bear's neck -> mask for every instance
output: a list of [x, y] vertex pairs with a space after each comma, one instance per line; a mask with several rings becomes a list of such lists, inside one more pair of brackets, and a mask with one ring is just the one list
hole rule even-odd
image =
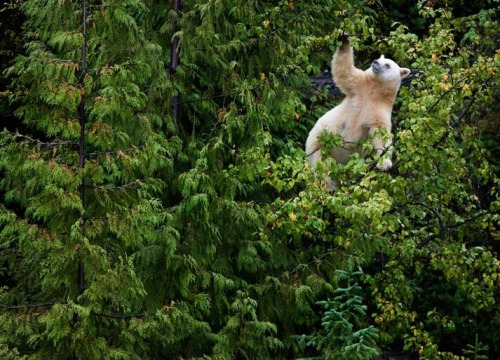
[[373, 90], [371, 94], [370, 93], [371, 100], [379, 106], [391, 110], [394, 104], [396, 98], [397, 92], [397, 90], [386, 88], [381, 89]]

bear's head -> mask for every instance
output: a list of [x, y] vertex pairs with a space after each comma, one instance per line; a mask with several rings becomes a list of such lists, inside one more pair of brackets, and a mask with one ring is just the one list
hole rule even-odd
[[402, 79], [406, 77], [410, 74], [410, 69], [406, 68], [400, 68], [392, 59], [386, 59], [383, 54], [379, 59], [373, 61], [369, 71], [373, 72], [373, 76], [380, 80], [384, 82], [391, 82], [395, 83], [399, 86]]

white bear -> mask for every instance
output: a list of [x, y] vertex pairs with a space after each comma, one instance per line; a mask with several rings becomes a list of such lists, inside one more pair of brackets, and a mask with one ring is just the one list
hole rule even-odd
[[[346, 96], [340, 104], [323, 115], [317, 122], [310, 132], [306, 142], [306, 152], [313, 167], [321, 160], [321, 145], [317, 138], [325, 131], [334, 134], [341, 134], [344, 143], [343, 147], [332, 148], [331, 155], [338, 163], [347, 163], [352, 152], [356, 151], [363, 155], [358, 144], [361, 140], [366, 139], [375, 133], [372, 140], [377, 156], [384, 154], [384, 159], [378, 162], [377, 167], [382, 170], [388, 170], [392, 165], [389, 148], [391, 141], [383, 142], [382, 138], [375, 131], [385, 128], [390, 136], [391, 130], [391, 114], [394, 102], [402, 80], [410, 74], [410, 68], [401, 68], [393, 61], [382, 56], [373, 62], [370, 68], [364, 71], [354, 67], [353, 52], [352, 46], [345, 42], [334, 54], [331, 65], [333, 80], [338, 87]], [[334, 179], [325, 178], [327, 191], [333, 191], [338, 184]], [[387, 151], [387, 156], [383, 153]]]

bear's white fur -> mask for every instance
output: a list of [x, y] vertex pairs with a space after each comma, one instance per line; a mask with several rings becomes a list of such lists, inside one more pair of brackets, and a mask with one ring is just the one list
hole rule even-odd
[[[373, 145], [377, 155], [381, 156], [390, 145], [390, 141], [383, 142], [382, 138], [375, 132], [381, 129], [386, 129], [389, 135], [391, 131], [391, 111], [402, 79], [410, 75], [410, 69], [400, 67], [393, 61], [382, 56], [373, 62], [370, 68], [364, 71], [354, 67], [353, 48], [347, 42], [337, 49], [333, 57], [331, 65], [333, 80], [338, 87], [346, 96], [342, 102], [321, 117], [310, 132], [306, 142], [306, 152], [313, 167], [321, 160], [321, 145], [317, 138], [325, 131], [334, 134], [341, 134], [344, 143], [343, 147], [332, 148], [331, 155], [338, 163], [346, 163], [353, 151], [361, 152], [358, 144], [361, 140], [366, 139], [375, 133], [373, 137]], [[384, 155], [384, 159], [378, 162], [377, 167], [382, 170], [387, 170], [393, 165], [389, 157]], [[332, 191], [338, 185], [334, 179], [325, 179], [327, 190]]]

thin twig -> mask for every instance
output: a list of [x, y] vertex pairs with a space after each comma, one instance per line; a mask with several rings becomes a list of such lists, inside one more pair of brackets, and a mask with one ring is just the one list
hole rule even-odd
[[64, 302], [44, 302], [46, 303], [29, 304], [19, 305], [15, 305], [7, 306], [9, 305], [0, 304], [0, 308], [2, 309], [9, 310], [20, 310], [29, 308], [44, 307], [50, 307], [57, 304], [64, 304]]
[[303, 267], [308, 267], [313, 264], [320, 260], [321, 260], [330, 255], [336, 250], [340, 249], [341, 247], [342, 246], [338, 246], [334, 248], [332, 247], [330, 248], [324, 253], [314, 257], [314, 259], [307, 263], [298, 265], [293, 269], [289, 271], [288, 271], [284, 274], [282, 274], [279, 278], [283, 279], [284, 278], [288, 276], [296, 273]]
[[75, 140], [69, 140], [53, 142], [44, 142], [40, 140], [32, 138], [32, 137], [25, 135], [5, 130], [5, 132], [15, 138], [21, 138], [35, 144], [40, 147], [47, 147], [51, 148], [60, 146], [69, 145], [75, 145], [79, 143]]
[[415, 202], [408, 203], [408, 205], [417, 205], [421, 206], [425, 208], [434, 214], [438, 220], [440, 230], [443, 231], [445, 231], [446, 227], [445, 227], [442, 215], [439, 213], [437, 209], [426, 204], [422, 202], [417, 202], [419, 201]]
[[113, 185], [108, 187], [104, 186], [90, 185], [86, 185], [86, 187], [101, 190], [117, 190], [130, 187], [136, 185], [144, 183], [148, 180], [146, 179], [138, 179], [136, 180], [131, 182], [131, 183], [120, 185]]
[[95, 157], [118, 154], [118, 155], [130, 152], [138, 151], [146, 149], [145, 148], [145, 146], [142, 146], [138, 147], [134, 147], [122, 150], [104, 152], [98, 152], [86, 153], [84, 156], [88, 158]]

